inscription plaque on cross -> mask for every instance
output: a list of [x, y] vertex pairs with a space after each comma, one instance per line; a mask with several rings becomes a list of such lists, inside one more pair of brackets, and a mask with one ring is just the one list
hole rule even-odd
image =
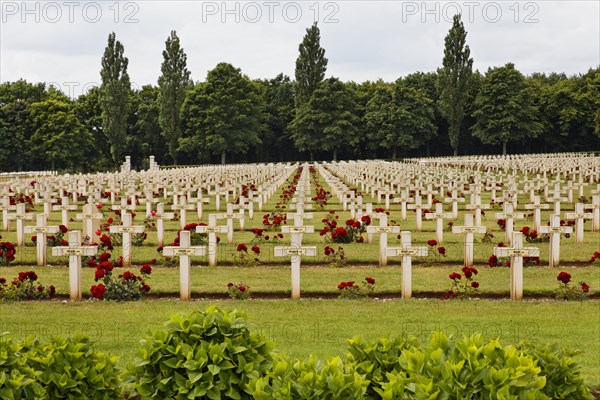
[[432, 219], [436, 221], [436, 239], [439, 243], [443, 243], [443, 231], [444, 227], [443, 222], [444, 219], [448, 219], [453, 217], [452, 213], [443, 213], [443, 207], [442, 203], [435, 203], [435, 212], [426, 213], [425, 218], [430, 220]]
[[584, 203], [577, 203], [575, 206], [575, 212], [568, 212], [564, 214], [567, 219], [575, 219], [575, 231], [576, 243], [583, 243], [584, 239], [584, 223], [586, 219], [592, 219], [593, 215], [590, 213], [584, 213]]
[[387, 215], [383, 213], [379, 215], [379, 226], [375, 226], [371, 225], [366, 227], [366, 232], [370, 234], [380, 234], [379, 243], [380, 243], [379, 250], [379, 266], [383, 267], [387, 266], [387, 251], [388, 233], [394, 233], [396, 234], [400, 232], [400, 226], [387, 226]]
[[128, 212], [122, 212], [121, 216], [122, 218], [122, 225], [118, 226], [110, 226], [109, 230], [112, 233], [120, 233], [122, 236], [123, 263], [123, 267], [127, 267], [131, 266], [131, 256], [132, 238], [132, 234], [137, 233], [144, 233], [144, 226], [137, 226], [132, 224], [132, 215]]
[[464, 226], [452, 226], [452, 233], [463, 234], [464, 236], [464, 266], [469, 267], [473, 267], [473, 259], [474, 233], [486, 233], [486, 226], [478, 226], [474, 225], [474, 216], [471, 214], [465, 214], [464, 219]]
[[206, 246], [191, 246], [191, 232], [187, 231], [180, 231], [179, 234], [179, 246], [165, 246], [163, 249], [163, 255], [179, 257], [180, 261], [180, 299], [183, 301], [190, 301], [191, 297], [191, 268], [190, 257], [195, 256], [204, 256], [206, 253]]
[[386, 253], [388, 257], [402, 257], [402, 274], [401, 297], [403, 299], [410, 299], [412, 296], [412, 257], [427, 257], [429, 249], [425, 246], [412, 246], [411, 241], [411, 231], [401, 231], [401, 247], [388, 247]]
[[208, 234], [208, 248], [209, 266], [213, 267], [217, 265], [216, 258], [217, 260], [217, 233], [228, 233], [228, 226], [217, 226], [217, 214], [209, 214], [208, 222], [208, 226], [196, 226], [196, 232], [200, 233], [204, 233]]
[[572, 227], [564, 226], [560, 225], [560, 214], [552, 214], [550, 217], [550, 226], [541, 226], [539, 230], [540, 233], [549, 234], [550, 236], [549, 255], [549, 267], [556, 267], [560, 265], [560, 239], [562, 234], [572, 233]]
[[43, 266], [47, 264], [47, 233], [56, 233], [60, 230], [58, 226], [46, 226], [46, 214], [36, 214], [36, 226], [25, 226], [25, 232], [28, 233], [36, 234], [36, 257], [38, 266]]
[[70, 297], [70, 301], [80, 301], [82, 298], [81, 280], [82, 270], [82, 262], [81, 258], [84, 256], [92, 256], [97, 254], [98, 249], [96, 245], [91, 246], [81, 245], [81, 231], [70, 231], [67, 233], [68, 241], [68, 246], [60, 246], [52, 248], [52, 256], [69, 256], [69, 275]]
[[511, 300], [523, 300], [523, 257], [539, 257], [539, 249], [534, 247], [523, 247], [523, 232], [513, 232], [512, 243], [512, 247], [494, 247], [494, 255], [498, 257], [510, 257], [510, 292]]

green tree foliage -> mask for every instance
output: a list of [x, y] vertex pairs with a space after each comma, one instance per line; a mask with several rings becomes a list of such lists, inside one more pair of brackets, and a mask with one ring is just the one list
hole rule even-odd
[[476, 121], [473, 127], [473, 135], [486, 144], [502, 144], [503, 154], [506, 154], [506, 146], [509, 141], [518, 141], [537, 137], [542, 131], [543, 126], [539, 121], [538, 110], [534, 103], [534, 96], [532, 90], [521, 73], [515, 69], [514, 64], [509, 63], [502, 67], [489, 68], [483, 80], [480, 91], [475, 102], [477, 108], [474, 114]]
[[167, 146], [159, 124], [159, 88], [151, 85], [144, 85], [136, 94], [138, 98], [136, 114], [137, 118], [135, 124], [135, 128], [140, 132], [141, 145], [141, 157], [145, 158], [151, 155], [155, 155], [155, 161], [162, 163], [166, 161], [167, 155]]
[[283, 74], [278, 74], [274, 79], [266, 80], [261, 82], [264, 88], [265, 98], [265, 106], [264, 119], [265, 129], [262, 134], [262, 144], [259, 149], [258, 159], [262, 161], [271, 161], [275, 156], [278, 161], [292, 160], [294, 156], [294, 149], [293, 144], [289, 137], [289, 127], [295, 115], [295, 105], [294, 86], [289, 77]]
[[358, 120], [354, 109], [355, 103], [354, 92], [338, 79], [333, 77], [326, 80], [314, 91], [308, 103], [303, 105], [299, 110], [292, 126], [294, 130], [309, 133], [302, 136], [303, 142], [297, 139], [296, 143], [300, 143], [312, 152], [317, 148], [333, 152], [333, 160], [337, 159], [337, 150], [349, 150], [358, 145], [357, 126]]
[[226, 156], [227, 152], [234, 154], [245, 154], [251, 147], [260, 144], [259, 132], [262, 128], [264, 101], [260, 86], [241, 73], [241, 70], [227, 63], [221, 63], [208, 73], [206, 82], [198, 84], [189, 93], [182, 108], [183, 136], [178, 143], [180, 151], [220, 155], [222, 164], [226, 163]]
[[186, 95], [186, 91], [194, 84], [190, 78], [190, 73], [187, 68], [187, 57], [183, 49], [180, 45], [180, 41], [175, 31], [171, 31], [171, 33], [165, 44], [166, 48], [163, 52], [163, 62], [161, 66], [161, 75], [158, 80], [159, 92], [158, 100], [159, 106], [159, 122], [162, 134], [166, 139], [168, 146], [168, 151], [175, 165], [177, 164], [178, 141], [181, 135], [180, 113]]
[[391, 157], [395, 160], [399, 148], [404, 149], [414, 149], [424, 144], [435, 133], [434, 116], [432, 101], [423, 89], [413, 87], [400, 79], [394, 84], [379, 82], [372, 97], [367, 104], [365, 116], [368, 137], [371, 143], [385, 149], [391, 149]]
[[48, 94], [44, 83], [39, 83], [35, 84], [29, 83], [24, 80], [20, 80], [15, 82], [7, 82], [0, 84], [0, 140], [3, 144], [0, 147], [0, 168], [4, 171], [19, 171], [29, 167], [28, 163], [30, 150], [27, 144], [33, 133], [29, 123], [30, 105], [35, 102], [41, 101], [47, 98]]
[[74, 106], [74, 110], [78, 118], [92, 138], [92, 145], [86, 149], [87, 156], [86, 158], [87, 162], [82, 166], [84, 171], [107, 170], [112, 167], [112, 163], [110, 155], [110, 146], [103, 131], [102, 120], [102, 111], [100, 105], [100, 87], [92, 87], [88, 92], [79, 96], [75, 102]]
[[74, 170], [80, 165], [85, 163], [85, 149], [92, 144], [92, 137], [78, 119], [71, 104], [65, 99], [49, 99], [31, 104], [29, 118], [33, 133], [29, 145], [31, 156], [39, 161], [43, 168], [49, 168], [53, 170], [57, 168]]
[[100, 88], [100, 105], [102, 112], [102, 121], [103, 131], [110, 145], [110, 152], [114, 166], [118, 165], [121, 161], [127, 138], [127, 127], [130, 107], [129, 100], [131, 88], [129, 76], [127, 72], [128, 60], [124, 55], [124, 47], [116, 38], [114, 32], [108, 36], [108, 43], [102, 58], [102, 67], [101, 72], [102, 84]]
[[472, 72], [472, 66], [473, 60], [470, 56], [470, 50], [468, 45], [466, 45], [466, 38], [467, 34], [461, 21], [461, 15], [455, 15], [453, 19], [453, 25], [445, 38], [445, 45], [443, 63], [443, 67], [438, 72], [439, 109], [448, 122], [448, 133], [451, 146], [457, 156], [459, 147], [461, 127], [465, 113], [468, 89]]
[[312, 94], [323, 80], [324, 80], [328, 61], [325, 57], [325, 51], [320, 44], [320, 31], [316, 22], [311, 27], [306, 30], [306, 34], [299, 46], [299, 55], [296, 61], [295, 77], [296, 79], [296, 103], [298, 108], [309, 101]]

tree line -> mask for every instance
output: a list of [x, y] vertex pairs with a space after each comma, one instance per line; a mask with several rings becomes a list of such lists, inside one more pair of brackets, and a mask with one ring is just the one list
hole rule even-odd
[[122, 162], [124, 155], [131, 155], [135, 168], [144, 168], [150, 155], [161, 165], [184, 164], [413, 157], [422, 156], [600, 150], [600, 66], [571, 77], [561, 73], [523, 75], [512, 63], [490, 68], [484, 73], [473, 71], [466, 31], [458, 14], [446, 37], [442, 66], [433, 72], [415, 72], [393, 81], [344, 82], [335, 77], [326, 78], [328, 60], [320, 43], [320, 32], [316, 23], [307, 29], [299, 48], [294, 80], [282, 73], [271, 79], [251, 79], [231, 64], [220, 63], [207, 73], [206, 80], [194, 83], [187, 68], [187, 57], [174, 30], [166, 40], [158, 84], [132, 89], [123, 44], [111, 33], [101, 61], [101, 85], [74, 99], [44, 83], [29, 83], [23, 80], [0, 83], [0, 171], [39, 170], [82, 171], [111, 170]]

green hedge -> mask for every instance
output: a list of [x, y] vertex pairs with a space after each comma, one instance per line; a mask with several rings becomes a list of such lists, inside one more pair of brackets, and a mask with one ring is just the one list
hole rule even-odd
[[348, 352], [345, 357], [289, 359], [275, 351], [273, 343], [252, 332], [244, 315], [236, 311], [227, 312], [211, 305], [206, 311], [172, 316], [163, 330], [158, 330], [143, 339], [137, 360], [126, 367], [118, 367], [116, 358], [96, 351], [88, 339], [80, 336], [68, 339], [56, 338], [44, 344], [32, 338], [16, 341], [6, 334], [0, 335], [0, 399], [96, 399], [139, 398], [190, 399], [202, 398], [263, 399], [486, 399], [527, 400], [542, 399], [593, 399], [580, 375], [580, 367], [571, 359], [574, 354], [554, 345], [524, 343], [504, 346], [496, 339], [485, 339], [479, 334], [455, 340], [441, 332], [434, 333], [425, 344], [414, 338], [385, 338], [365, 342], [359, 337], [348, 340]]

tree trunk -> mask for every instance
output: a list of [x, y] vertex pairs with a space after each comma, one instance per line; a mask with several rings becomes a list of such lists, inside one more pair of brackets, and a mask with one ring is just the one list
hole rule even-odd
[[430, 144], [428, 141], [426, 144], [426, 155], [427, 157], [431, 157], [431, 153]]
[[226, 161], [226, 150], [222, 150], [221, 157], [221, 165], [225, 165]]
[[309, 151], [310, 155], [310, 161], [313, 162], [314, 160], [314, 155], [313, 150], [311, 150]]
[[336, 162], [337, 162], [337, 149], [334, 149], [333, 152], [333, 161]]
[[458, 156], [458, 147], [456, 148], [454, 148], [454, 156]]
[[503, 143], [502, 154], [505, 155], [507, 154], [507, 141], [504, 141]]
[[393, 146], [392, 149], [392, 160], [396, 160], [397, 154], [397, 146]]

